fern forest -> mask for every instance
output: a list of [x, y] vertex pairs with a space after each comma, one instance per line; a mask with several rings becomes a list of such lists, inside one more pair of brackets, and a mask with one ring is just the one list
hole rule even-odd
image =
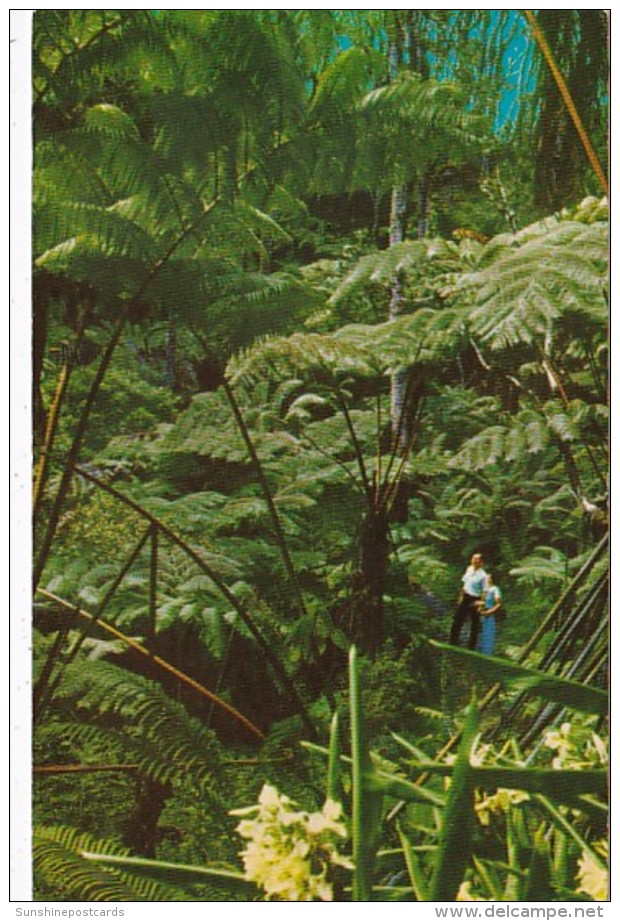
[[[34, 901], [604, 901], [608, 899], [608, 394], [607, 17], [602, 10], [36, 10], [32, 27], [33, 255], [32, 421], [33, 453], [32, 893]], [[459, 636], [454, 615], [461, 587], [475, 601]], [[486, 585], [472, 593], [478, 558]]]

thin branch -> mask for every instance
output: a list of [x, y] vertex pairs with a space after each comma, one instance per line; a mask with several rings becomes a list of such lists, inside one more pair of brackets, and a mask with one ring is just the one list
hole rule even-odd
[[230, 383], [224, 378], [222, 385], [231, 407], [241, 434], [251, 459], [264, 498], [268, 508], [274, 529], [276, 539], [285, 568], [296, 598], [299, 612], [303, 617], [307, 614], [300, 586], [294, 568], [288, 547], [287, 541], [274, 500], [273, 495], [255, 446]]
[[158, 530], [157, 525], [151, 523], [150, 528], [150, 543], [151, 541], [150, 556], [149, 587], [149, 621], [150, 643], [153, 649], [157, 641], [157, 592], [158, 570]]
[[[392, 441], [390, 457], [384, 478], [385, 484], [389, 481], [394, 464], [399, 456], [398, 448], [401, 442], [401, 438], [404, 426], [405, 415], [409, 410], [413, 385], [413, 377], [411, 372], [408, 377], [403, 401], [400, 410], [396, 428], [392, 434]], [[418, 351], [411, 364], [411, 368], [416, 363], [421, 351], [422, 345], [420, 344]]]
[[358, 439], [345, 398], [337, 382], [334, 382], [338, 404], [343, 414], [348, 428], [363, 484], [366, 497], [370, 505], [374, 505], [374, 493], [368, 475], [361, 446]]
[[[61, 369], [47, 416], [44, 440], [39, 456], [33, 490], [33, 503], [32, 515], [35, 519], [39, 511], [47, 478], [48, 465], [55, 438], [60, 412], [74, 366], [74, 362], [68, 356]], [[74, 349], [78, 352], [84, 339], [85, 330], [93, 308], [86, 308], [80, 320]]]
[[329, 452], [322, 448], [318, 444], [314, 439], [305, 432], [301, 432], [299, 437], [307, 441], [310, 446], [319, 453], [331, 462], [342, 469], [353, 483], [357, 491], [363, 496], [364, 493], [358, 481], [354, 475], [344, 462], [330, 454]]
[[68, 626], [63, 626], [57, 633], [38, 680], [33, 690], [33, 719], [35, 722], [42, 709], [44, 694], [49, 685], [55, 663], [58, 658], [61, 654], [63, 646], [68, 635], [69, 630]]
[[[32, 770], [34, 774], [45, 775], [76, 773], [122, 772], [132, 772], [141, 770], [141, 765], [137, 763], [113, 764], [70, 764], [33, 765]], [[276, 758], [244, 758], [219, 761], [218, 767], [259, 767], [265, 764], [289, 764], [293, 756], [289, 755]]]
[[169, 527], [150, 513], [142, 506], [102, 480], [85, 470], [76, 466], [75, 470], [80, 476], [93, 483], [131, 508], [148, 521], [157, 525], [161, 534], [184, 551], [211, 580], [228, 602], [236, 611], [254, 638], [279, 679], [284, 689], [288, 692], [308, 730], [314, 737], [316, 733], [314, 725], [291, 679], [269, 643], [264, 637], [243, 604], [234, 594], [223, 580], [195, 549]]
[[215, 199], [203, 212], [198, 219], [186, 228], [173, 242], [163, 255], [158, 258], [149, 271], [135, 293], [127, 302], [117, 322], [115, 329], [103, 355], [78, 419], [72, 444], [69, 450], [62, 476], [51, 512], [48, 524], [36, 562], [33, 575], [34, 586], [38, 585], [47, 561], [59, 522], [61, 510], [70, 486], [74, 468], [78, 460], [91, 414], [102, 383], [131, 312], [158, 273], [197, 226], [219, 203], [221, 199]]
[[53, 447], [57, 423], [61, 407], [71, 373], [72, 363], [67, 360], [61, 368], [47, 416], [44, 437], [35, 473], [35, 479], [33, 489], [33, 518], [37, 515], [39, 510], [47, 474], [48, 461]]
[[38, 588], [37, 593], [58, 605], [65, 610], [84, 618], [106, 632], [114, 636], [164, 670], [170, 673], [205, 697], [213, 702], [240, 723], [255, 736], [264, 742], [265, 734], [249, 720], [238, 711], [198, 682], [181, 671], [159, 656], [155, 655], [139, 642], [123, 633], [113, 626], [51, 592]]
[[[50, 651], [46, 665], [48, 673], [44, 679], [45, 669], [37, 683], [34, 693], [33, 710], [33, 718], [35, 722], [40, 718], [59, 684], [65, 669], [76, 657], [86, 638], [86, 634], [84, 631], [75, 641], [60, 662], [60, 666], [52, 682], [51, 673], [55, 660], [59, 655], [52, 650]], [[99, 619], [113, 596], [150, 537], [151, 531], [150, 526], [145, 532], [106, 592], [94, 614], [95, 620]]]

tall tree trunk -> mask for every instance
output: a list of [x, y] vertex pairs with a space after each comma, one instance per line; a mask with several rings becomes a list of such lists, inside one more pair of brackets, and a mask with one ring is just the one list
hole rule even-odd
[[431, 169], [427, 169], [421, 179], [418, 196], [418, 217], [417, 236], [419, 240], [429, 236], [430, 228], [430, 198], [432, 179], [432, 174]]
[[48, 305], [44, 296], [37, 298], [34, 292], [35, 308], [33, 318], [32, 343], [32, 378], [33, 438], [35, 447], [41, 445], [44, 440], [46, 425], [46, 415], [41, 386], [45, 348], [47, 339], [48, 313]]
[[[390, 410], [393, 440], [396, 450], [404, 449], [410, 437], [406, 421], [405, 404], [408, 374], [405, 370], [395, 372], [391, 380]], [[407, 203], [407, 192], [406, 185], [393, 188], [391, 196], [390, 233], [390, 248], [404, 241], [404, 221]], [[393, 278], [388, 318], [392, 321], [401, 315], [404, 302], [402, 279], [397, 275]]]
[[358, 575], [359, 583], [358, 590], [354, 593], [356, 609], [353, 613], [361, 629], [360, 637], [353, 637], [369, 655], [375, 655], [382, 641], [384, 614], [383, 602], [384, 586], [389, 553], [388, 530], [387, 518], [382, 510], [371, 509], [365, 516], [361, 526], [359, 570]]
[[[404, 408], [407, 385], [407, 372], [398, 370], [391, 378], [390, 410], [392, 433], [395, 450], [402, 450], [406, 446], [409, 435], [406, 429]], [[405, 235], [405, 219], [407, 207], [407, 188], [405, 183], [392, 187], [391, 198], [389, 238], [390, 249], [403, 242]], [[403, 34], [400, 28], [400, 18], [396, 12], [392, 36], [389, 47], [389, 76], [391, 82], [395, 81], [403, 64]], [[391, 321], [401, 315], [403, 305], [403, 279], [397, 275], [393, 278], [388, 316]], [[409, 31], [404, 30], [405, 45], [410, 46]]]
[[177, 387], [177, 335], [176, 326], [171, 316], [168, 314], [167, 323], [165, 354], [165, 365], [164, 376], [166, 385], [170, 390], [175, 391]]

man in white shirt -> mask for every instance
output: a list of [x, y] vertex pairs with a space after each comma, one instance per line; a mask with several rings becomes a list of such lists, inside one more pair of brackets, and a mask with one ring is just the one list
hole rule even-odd
[[483, 567], [483, 559], [481, 553], [474, 553], [468, 566], [462, 578], [463, 588], [459, 595], [458, 603], [451, 629], [450, 638], [450, 644], [459, 645], [461, 631], [466, 619], [470, 619], [470, 633], [468, 645], [471, 650], [476, 648], [480, 622], [479, 610], [483, 602], [483, 596], [488, 584], [488, 577]]

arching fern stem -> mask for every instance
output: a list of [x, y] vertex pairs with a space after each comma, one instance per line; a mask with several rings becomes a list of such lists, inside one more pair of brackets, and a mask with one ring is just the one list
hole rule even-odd
[[161, 534], [185, 552], [192, 560], [213, 582], [228, 602], [237, 612], [245, 625], [251, 633], [280, 681], [282, 686], [290, 695], [308, 731], [314, 739], [316, 735], [316, 729], [302, 700], [291, 678], [243, 604], [233, 593], [228, 586], [209, 564], [205, 562], [196, 550], [170, 528], [129, 497], [82, 468], [75, 467], [75, 472], [125, 504], [151, 523], [157, 526]]
[[135, 293], [128, 301], [118, 320], [114, 331], [102, 357], [84, 404], [76, 426], [75, 434], [69, 451], [41, 547], [35, 563], [33, 578], [34, 588], [38, 585], [47, 561], [59, 522], [62, 507], [66, 498], [93, 408], [105, 375], [109, 367], [124, 329], [132, 310], [142, 297], [153, 280], [187, 238], [212, 211], [221, 200], [216, 198], [210, 205], [206, 207], [198, 219], [185, 227], [168, 249], [154, 264]]
[[[65, 655], [61, 659], [62, 642], [59, 647], [55, 642], [50, 652], [40, 677], [36, 684], [33, 694], [33, 718], [36, 724], [52, 698], [66, 668], [76, 657], [86, 638], [86, 632], [82, 632]], [[142, 536], [108, 589], [98, 606], [93, 616], [97, 620], [102, 616], [105, 609], [152, 534], [150, 527]], [[52, 681], [52, 670], [58, 658], [60, 665]]]
[[216, 704], [239, 722], [256, 737], [263, 742], [265, 738], [264, 733], [242, 714], [215, 694], [159, 656], [155, 655], [143, 645], [120, 631], [115, 627], [100, 619], [95, 619], [94, 615], [56, 595], [43, 589], [39, 588], [38, 593], [66, 610], [78, 615], [97, 625], [106, 632], [112, 635], [163, 669], [190, 686]]

